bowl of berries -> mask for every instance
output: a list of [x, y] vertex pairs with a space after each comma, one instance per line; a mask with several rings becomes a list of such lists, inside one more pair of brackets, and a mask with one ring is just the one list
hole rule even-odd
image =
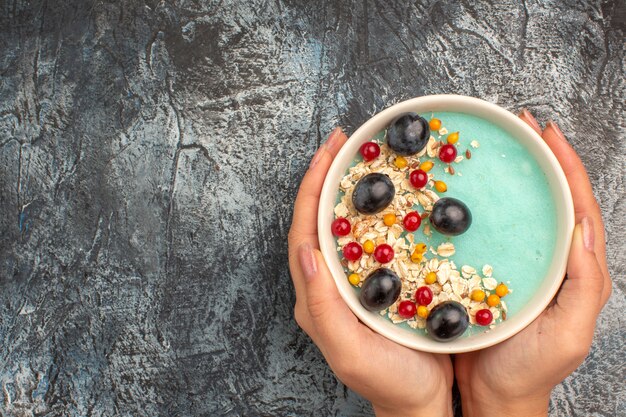
[[416, 98], [399, 103], [375, 115], [356, 130], [335, 158], [324, 182], [318, 213], [318, 231], [321, 250], [343, 299], [364, 324], [393, 341], [416, 350], [443, 353], [458, 353], [481, 349], [506, 340], [531, 323], [545, 308], [557, 292], [564, 276], [574, 223], [573, 205], [566, 178], [557, 160], [541, 137], [515, 115], [496, 105], [476, 98], [454, 95], [436, 95]]

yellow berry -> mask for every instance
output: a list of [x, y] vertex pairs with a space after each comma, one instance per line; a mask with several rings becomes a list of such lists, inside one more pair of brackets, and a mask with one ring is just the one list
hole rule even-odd
[[348, 279], [351, 285], [356, 286], [360, 283], [360, 278], [358, 274], [355, 273], [348, 275]]
[[503, 283], [500, 283], [496, 288], [495, 292], [501, 298], [507, 295], [509, 291], [507, 286]]
[[411, 261], [414, 263], [419, 263], [421, 262], [423, 257], [423, 253], [421, 253], [416, 250], [412, 253], [411, 257]]
[[495, 294], [491, 294], [487, 299], [487, 302], [488, 306], [493, 307], [497, 306], [500, 302], [500, 298], [499, 296]]
[[454, 144], [458, 142], [459, 138], [459, 132], [454, 132], [450, 134], [449, 134], [447, 138], [447, 142], [450, 144]]
[[434, 284], [437, 280], [437, 275], [435, 272], [431, 271], [432, 272], [427, 273], [425, 277], [425, 283], [431, 285], [429, 284]]
[[417, 314], [418, 316], [423, 318], [427, 318], [429, 314], [429, 311], [427, 307], [426, 306], [420, 305], [417, 309]]
[[392, 213], [388, 213], [383, 216], [383, 221], [386, 226], [392, 226], [396, 221], [396, 215]]
[[401, 156], [397, 156], [395, 159], [394, 163], [397, 168], [401, 169], [406, 167], [408, 163], [406, 159], [405, 158]]
[[485, 292], [479, 289], [475, 289], [477, 290], [473, 290], [470, 297], [473, 301], [481, 302], [484, 300], [485, 296]]
[[435, 181], [434, 184], [435, 189], [439, 192], [446, 192], [447, 190], [447, 185], [442, 181]]
[[432, 118], [429, 122], [429, 125], [430, 129], [434, 131], [438, 131], [441, 127], [441, 120], [440, 120], [436, 118]]
[[427, 172], [429, 171], [433, 168], [434, 164], [432, 161], [426, 161], [422, 163], [421, 163], [419, 167], [419, 169], [424, 170], [422, 171]]
[[425, 253], [427, 249], [427, 245], [425, 243], [421, 242], [417, 244], [416, 243], [415, 251], [423, 254], [424, 253]]
[[366, 240], [363, 245], [363, 249], [365, 253], [370, 254], [374, 252], [375, 246], [373, 241], [369, 240]]

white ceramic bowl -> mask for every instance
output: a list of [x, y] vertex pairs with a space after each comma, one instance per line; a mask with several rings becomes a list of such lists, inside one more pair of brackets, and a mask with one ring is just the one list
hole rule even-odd
[[[416, 98], [399, 103], [377, 114], [361, 126], [350, 138], [337, 155], [325, 179], [319, 205], [318, 224], [320, 247], [342, 297], [357, 317], [369, 327], [392, 341], [417, 350], [440, 353], [458, 353], [478, 350], [501, 342], [521, 331], [541, 314], [559, 289], [564, 275], [574, 226], [574, 212], [572, 199], [566, 178], [556, 158], [540, 136], [517, 116], [494, 104], [476, 98], [454, 95], [433, 95]], [[349, 283], [342, 267], [330, 226], [334, 218], [333, 211], [340, 181], [363, 143], [368, 141], [378, 132], [386, 128], [393, 119], [402, 113], [411, 112], [425, 113], [438, 111], [460, 112], [477, 116], [503, 128], [519, 141], [532, 154], [547, 177], [557, 212], [557, 240], [553, 258], [541, 285], [529, 303], [507, 320], [498, 324], [493, 330], [443, 343], [432, 340], [428, 337], [393, 324], [376, 312], [370, 312], [361, 306], [357, 293]]]

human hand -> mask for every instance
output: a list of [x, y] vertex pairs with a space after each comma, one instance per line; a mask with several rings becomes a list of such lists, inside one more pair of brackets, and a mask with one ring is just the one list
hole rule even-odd
[[317, 233], [317, 209], [324, 179], [333, 159], [348, 137], [338, 128], [333, 131], [326, 143], [318, 149], [302, 181], [295, 204], [293, 219], [289, 236], [289, 261], [291, 274], [296, 292], [295, 318], [300, 327], [310, 336], [319, 348], [333, 371], [344, 384], [371, 401], [377, 416], [439, 416], [452, 415], [451, 394], [453, 371], [448, 355], [438, 355], [415, 351], [399, 345], [372, 331], [358, 320], [342, 299], [319, 249]]
[[568, 262], [566, 279], [552, 304], [530, 325], [515, 336], [493, 347], [470, 353], [457, 355], [454, 362], [454, 368], [462, 399], [463, 414], [467, 417], [478, 416], [547, 416], [551, 390], [583, 362], [589, 351], [593, 337], [596, 319], [611, 293], [611, 282], [606, 261], [604, 230], [600, 210], [592, 192], [592, 188], [583, 164], [554, 122], [548, 122], [543, 132], [535, 118], [525, 109], [519, 116], [541, 135], [557, 158], [566, 175], [574, 202], [576, 223]]

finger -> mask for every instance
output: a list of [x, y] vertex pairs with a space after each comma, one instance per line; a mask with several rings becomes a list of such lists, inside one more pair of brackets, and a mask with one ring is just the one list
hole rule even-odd
[[[593, 248], [595, 238], [593, 221], [591, 217], [586, 217], [575, 227], [567, 267], [567, 274], [568, 278], [564, 283], [560, 291], [555, 304], [556, 314], [561, 315], [557, 322], [570, 324], [569, 328], [573, 328], [580, 332], [584, 329], [593, 329], [597, 317], [602, 307], [602, 295], [604, 284], [604, 277]], [[587, 334], [591, 337], [594, 333], [590, 330]]]
[[557, 158], [568, 180], [575, 205], [578, 223], [584, 217], [599, 211], [585, 167], [575, 151], [567, 141], [558, 127], [554, 122], [548, 122], [543, 132], [542, 136]]
[[333, 358], [337, 360], [353, 350], [349, 348], [355, 343], [355, 335], [360, 325], [358, 321], [341, 297], [321, 253], [307, 243], [303, 243], [298, 249], [298, 259], [303, 272], [306, 289], [306, 302], [310, 319], [312, 323], [313, 332], [311, 336], [327, 358]]
[[[318, 247], [317, 230], [317, 212], [319, 197], [325, 176], [335, 155], [348, 138], [338, 126], [331, 134], [326, 142], [318, 150], [312, 160], [310, 166], [301, 183], [294, 207], [294, 213], [289, 238], [289, 262], [292, 280], [295, 288], [297, 301], [296, 310], [303, 311], [301, 300], [306, 300], [306, 290], [302, 280], [303, 274], [300, 266], [296, 259], [296, 248], [306, 240], [311, 246]], [[305, 314], [298, 314], [298, 321], [300, 325], [305, 324], [307, 319]]]
[[540, 135], [542, 134], [542, 130], [537, 121], [534, 117], [528, 110], [524, 108], [520, 113], [519, 116], [522, 120], [530, 126]]
[[594, 250], [598, 258], [605, 280], [603, 296], [603, 301], [608, 300], [611, 290], [611, 283], [606, 258], [605, 240], [604, 229], [600, 210], [593, 194], [592, 187], [585, 168], [582, 162], [563, 134], [554, 122], [548, 122], [542, 136], [557, 158], [567, 178], [574, 203], [576, 222], [580, 222], [585, 217], [590, 217], [593, 221], [595, 232], [595, 245]]
[[[312, 161], [309, 169], [302, 180], [294, 206], [294, 211], [291, 229], [292, 234], [297, 235], [300, 239], [305, 238], [310, 239], [313, 246], [317, 247], [317, 212], [320, 195], [324, 180], [331, 164], [338, 151], [346, 141], [347, 137], [343, 131], [338, 127], [331, 134], [327, 142], [318, 149]], [[303, 243], [300, 241], [295, 244]]]

